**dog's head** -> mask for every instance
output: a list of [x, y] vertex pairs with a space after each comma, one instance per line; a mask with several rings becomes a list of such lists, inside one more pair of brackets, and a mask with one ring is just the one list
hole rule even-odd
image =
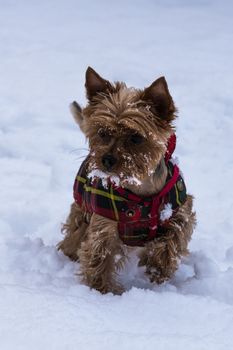
[[117, 82], [113, 84], [99, 76], [93, 69], [89, 67], [86, 72], [86, 90], [88, 101], [88, 105], [82, 110], [79, 105], [74, 101], [71, 107], [72, 112], [81, 129], [88, 139], [90, 148], [90, 168], [99, 170], [110, 176], [115, 175], [123, 182], [133, 178], [140, 180], [151, 174], [158, 165], [165, 154], [168, 140], [173, 130], [172, 122], [175, 117], [176, 108], [170, 95], [165, 78], [161, 77], [153, 82], [150, 86], [142, 90], [127, 87], [125, 83]]

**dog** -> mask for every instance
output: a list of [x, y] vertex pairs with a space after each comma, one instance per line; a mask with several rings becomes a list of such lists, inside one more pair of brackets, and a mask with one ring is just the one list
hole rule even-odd
[[82, 109], [76, 101], [71, 104], [71, 111], [80, 128], [88, 140], [90, 152], [80, 168], [74, 184], [74, 199], [69, 216], [62, 229], [65, 237], [58, 245], [58, 249], [71, 259], [80, 263], [80, 275], [84, 284], [103, 293], [121, 294], [124, 289], [117, 279], [119, 271], [123, 268], [128, 259], [129, 251], [137, 248], [139, 265], [145, 267], [145, 272], [151, 281], [160, 284], [170, 279], [177, 269], [181, 257], [188, 254], [188, 245], [196, 223], [196, 217], [193, 208], [193, 196], [186, 193], [186, 186], [178, 166], [172, 157], [176, 142], [174, 123], [177, 110], [168, 89], [167, 81], [161, 76], [148, 87], [142, 90], [128, 87], [122, 82], [111, 83], [103, 78], [93, 69], [87, 67], [85, 88], [88, 102], [86, 107]]

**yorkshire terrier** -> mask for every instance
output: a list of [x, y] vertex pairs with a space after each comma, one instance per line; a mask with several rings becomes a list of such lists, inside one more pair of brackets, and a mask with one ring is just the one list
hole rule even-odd
[[86, 92], [89, 104], [83, 109], [75, 101], [71, 105], [71, 111], [80, 128], [88, 139], [90, 151], [80, 168], [74, 183], [74, 199], [69, 216], [63, 227], [64, 238], [57, 247], [72, 260], [80, 262], [80, 274], [85, 284], [103, 293], [110, 292], [120, 294], [124, 290], [117, 279], [119, 270], [123, 268], [128, 258], [130, 247], [140, 247], [138, 255], [139, 266], [143, 266], [151, 282], [162, 283], [171, 278], [178, 266], [180, 258], [188, 254], [188, 246], [196, 221], [193, 209], [193, 197], [186, 193], [186, 187], [178, 166], [172, 157], [176, 142], [174, 123], [177, 111], [164, 77], [160, 77], [144, 90], [129, 88], [123, 82], [110, 83], [89, 67], [86, 72]]

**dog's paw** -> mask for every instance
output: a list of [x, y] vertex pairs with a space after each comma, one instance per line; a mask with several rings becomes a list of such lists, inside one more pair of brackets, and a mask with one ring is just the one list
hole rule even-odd
[[161, 284], [169, 280], [170, 278], [170, 276], [165, 275], [161, 270], [154, 268], [148, 268], [146, 271], [146, 272], [149, 277], [150, 282], [152, 283]]
[[99, 287], [101, 288], [96, 287], [92, 287], [97, 290], [102, 294], [113, 293], [111, 294], [118, 295], [122, 295], [125, 291], [125, 290], [122, 285], [121, 285], [117, 283], [117, 284], [105, 286]]

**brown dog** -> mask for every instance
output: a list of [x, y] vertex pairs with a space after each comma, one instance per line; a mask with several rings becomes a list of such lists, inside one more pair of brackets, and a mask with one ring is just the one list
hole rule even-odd
[[175, 118], [176, 109], [164, 77], [159, 78], [144, 90], [129, 88], [123, 83], [117, 82], [113, 84], [99, 76], [90, 66], [86, 73], [86, 86], [88, 105], [82, 110], [75, 101], [71, 106], [74, 117], [89, 141], [90, 152], [80, 169], [74, 184], [74, 201], [66, 223], [63, 227], [65, 238], [58, 246], [70, 259], [80, 262], [81, 275], [84, 283], [104, 293], [110, 292], [120, 293], [124, 290], [117, 281], [117, 272], [124, 266], [130, 246], [140, 246], [139, 265], [144, 266], [152, 282], [162, 283], [171, 277], [177, 268], [180, 257], [188, 254], [187, 246], [195, 225], [195, 214], [192, 210], [193, 200], [192, 195], [187, 195], [185, 185], [178, 168], [170, 158], [175, 146], [175, 137], [172, 123]]

